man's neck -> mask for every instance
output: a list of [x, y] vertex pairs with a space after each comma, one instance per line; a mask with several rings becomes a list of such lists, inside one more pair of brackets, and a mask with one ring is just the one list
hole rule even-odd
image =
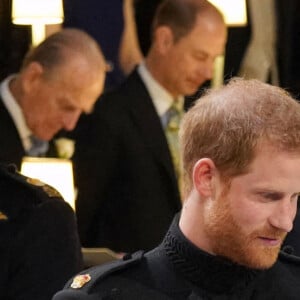
[[210, 243], [203, 229], [205, 228], [203, 219], [200, 213], [204, 210], [203, 206], [203, 202], [198, 197], [197, 192], [193, 190], [185, 201], [184, 201], [180, 219], [179, 222], [179, 227], [185, 237], [200, 249], [212, 255], [216, 255], [210, 250]]

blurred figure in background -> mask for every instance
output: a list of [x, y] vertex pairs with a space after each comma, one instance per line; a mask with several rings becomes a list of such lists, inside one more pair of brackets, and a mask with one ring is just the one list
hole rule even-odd
[[153, 25], [152, 46], [144, 62], [139, 65], [119, 88], [109, 93], [104, 94], [96, 106], [93, 115], [81, 119], [76, 130], [70, 135], [76, 140], [76, 150], [74, 156], [74, 169], [78, 188], [77, 213], [81, 241], [85, 247], [107, 247], [117, 251], [126, 252], [138, 249], [150, 249], [162, 239], [174, 215], [181, 208], [181, 199], [179, 191], [180, 174], [178, 141], [178, 128], [183, 111], [184, 95], [193, 94], [203, 82], [212, 76], [214, 58], [223, 52], [226, 39], [226, 28], [222, 17], [218, 10], [205, 0], [167, 0], [159, 8]]
[[95, 40], [83, 31], [76, 29], [65, 29], [50, 36], [35, 48], [31, 49], [25, 57], [19, 73], [9, 76], [1, 83], [0, 90], [0, 136], [2, 140], [2, 146], [0, 152], [0, 162], [14, 163], [19, 168], [23, 155], [35, 156], [46, 155], [49, 150], [49, 142], [61, 129], [72, 130], [75, 126], [79, 117], [82, 112], [87, 113], [91, 112], [95, 103], [103, 89], [106, 66], [101, 50]]

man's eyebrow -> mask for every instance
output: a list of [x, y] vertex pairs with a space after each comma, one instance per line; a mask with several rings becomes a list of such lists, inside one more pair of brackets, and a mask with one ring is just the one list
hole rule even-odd
[[264, 196], [269, 198], [276, 199], [282, 198], [284, 194], [283, 192], [275, 191], [268, 190], [266, 191], [261, 191], [257, 193], [260, 194]]

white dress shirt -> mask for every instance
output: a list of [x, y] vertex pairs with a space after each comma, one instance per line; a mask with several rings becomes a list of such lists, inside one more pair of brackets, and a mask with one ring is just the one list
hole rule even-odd
[[[168, 110], [169, 110], [173, 103], [174, 99], [170, 93], [156, 81], [147, 68], [144, 62], [143, 62], [138, 66], [137, 70], [143, 81], [145, 85], [147, 90], [149, 93], [152, 100], [157, 113], [161, 120], [163, 128], [166, 128], [167, 122], [166, 114]], [[183, 108], [184, 100], [184, 96], [179, 96], [177, 100], [179, 105]]]

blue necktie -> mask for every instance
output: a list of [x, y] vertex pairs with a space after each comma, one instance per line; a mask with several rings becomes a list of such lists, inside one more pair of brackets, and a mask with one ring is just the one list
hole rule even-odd
[[41, 140], [32, 135], [30, 137], [31, 145], [32, 145], [31, 147], [27, 152], [28, 155], [36, 157], [40, 156], [44, 156], [46, 152], [47, 152], [49, 147], [49, 143], [46, 141]]

